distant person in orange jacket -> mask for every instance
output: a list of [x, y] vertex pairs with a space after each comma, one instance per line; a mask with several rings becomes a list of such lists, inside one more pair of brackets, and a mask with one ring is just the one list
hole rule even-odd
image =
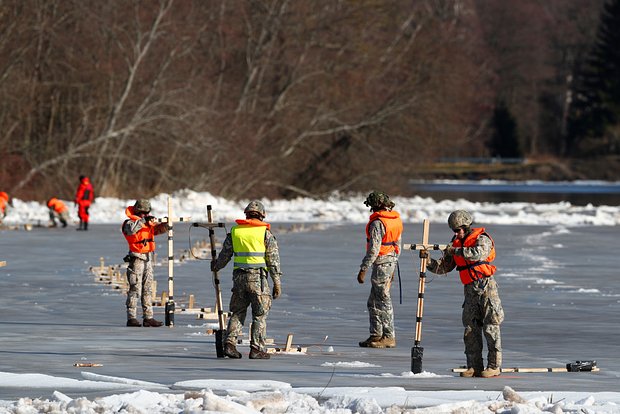
[[3, 192], [0, 192], [0, 223], [1, 223], [6, 215], [7, 206], [10, 205], [9, 200], [9, 195], [5, 192], [1, 191]]
[[80, 183], [77, 189], [74, 201], [78, 207], [79, 226], [76, 230], [88, 230], [89, 214], [89, 209], [94, 199], [94, 189], [88, 177], [82, 175], [79, 177]]
[[68, 207], [60, 200], [52, 196], [47, 202], [47, 206], [49, 210], [49, 216], [52, 223], [51, 227], [57, 227], [56, 218], [61, 223], [63, 228], [67, 227], [69, 211]]

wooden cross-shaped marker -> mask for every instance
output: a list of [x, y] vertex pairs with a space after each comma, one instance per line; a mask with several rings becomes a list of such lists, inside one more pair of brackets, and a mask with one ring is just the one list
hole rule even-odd
[[[421, 253], [420, 260], [420, 266], [417, 309], [416, 318], [416, 329], [415, 333], [414, 346], [411, 351], [411, 371], [415, 374], [422, 373], [422, 367], [423, 347], [420, 346], [422, 333], [422, 323], [424, 302], [425, 284], [428, 256]], [[408, 250], [418, 250], [422, 251], [435, 250], [445, 250], [448, 245], [442, 244], [431, 244], [428, 242], [429, 236], [429, 230], [430, 224], [428, 219], [423, 220], [423, 235], [421, 244], [403, 244], [403, 249]]]
[[168, 197], [167, 203], [168, 213], [167, 217], [156, 219], [156, 222], [168, 224], [168, 299], [165, 305], [165, 325], [172, 327], [174, 326], [174, 314], [175, 310], [174, 295], [174, 277], [173, 266], [174, 262], [173, 231], [173, 222], [184, 222], [189, 221], [192, 217], [173, 217], [171, 197]]
[[[415, 374], [421, 373], [422, 369], [423, 347], [420, 347], [422, 331], [422, 324], [424, 301], [426, 270], [428, 260], [427, 256], [421, 256], [420, 261], [419, 283], [418, 292], [418, 299], [416, 317], [416, 327], [414, 345], [411, 351], [411, 371]], [[423, 220], [423, 229], [422, 244], [404, 244], [402, 248], [412, 250], [442, 250], [446, 248], [446, 245], [428, 244], [430, 223], [428, 219]]]
[[[214, 285], [216, 293], [216, 310], [218, 318], [219, 329], [215, 331], [216, 338], [216, 354], [218, 358], [225, 358], [224, 349], [225, 324], [220, 282], [219, 276], [217, 271], [212, 271]], [[210, 242], [212, 263], [216, 261], [217, 257], [217, 253], [215, 247], [215, 235], [214, 228], [219, 227], [225, 227], [225, 223], [217, 223], [213, 221], [212, 206], [207, 204], [208, 223], [193, 223], [193, 226], [207, 228], [209, 232], [209, 238]]]

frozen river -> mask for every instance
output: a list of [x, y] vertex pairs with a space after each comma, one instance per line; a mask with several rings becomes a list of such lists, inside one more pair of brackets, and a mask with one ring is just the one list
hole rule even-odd
[[[41, 229], [0, 232], [0, 260], [7, 260], [7, 266], [0, 268], [0, 312], [0, 371], [18, 374], [37, 373], [82, 380], [81, 371], [167, 384], [196, 379], [267, 379], [288, 382], [294, 387], [343, 387], [396, 386], [411, 390], [500, 390], [506, 385], [519, 390], [620, 391], [620, 287], [615, 254], [609, 253], [617, 243], [617, 227], [492, 225], [486, 227], [497, 243], [498, 283], [507, 318], [502, 328], [505, 367], [560, 367], [577, 360], [597, 360], [600, 373], [505, 374], [495, 379], [462, 379], [449, 370], [464, 363], [461, 322], [462, 287], [455, 272], [446, 278], [429, 276], [426, 292], [422, 337], [424, 371], [437, 375], [409, 377], [415, 320], [419, 258], [410, 252], [404, 252], [400, 263], [403, 299], [400, 305], [398, 281], [392, 286], [398, 347], [386, 350], [358, 348], [357, 342], [369, 336], [366, 303], [370, 284], [358, 285], [355, 278], [364, 250], [364, 225], [329, 226], [304, 232], [289, 232], [290, 225], [273, 225], [280, 245], [283, 273], [283, 296], [275, 301], [268, 320], [268, 337], [283, 345], [288, 333], [294, 333], [293, 344], [308, 347], [307, 355], [275, 355], [268, 361], [247, 359], [248, 347], [240, 346], [243, 360], [216, 359], [213, 336], [204, 334], [209, 324], [190, 315], [176, 315], [175, 328], [125, 328], [125, 296], [105, 285], [95, 282], [88, 268], [99, 264], [99, 257], [104, 257], [107, 264], [119, 264], [127, 249], [117, 225], [93, 224], [89, 232], [77, 232], [73, 229]], [[195, 294], [197, 306], [214, 307], [215, 302], [208, 261], [188, 261], [175, 265], [175, 297], [178, 303], [189, 294]], [[0, 387], [0, 400], [45, 394], [40, 386], [25, 384], [13, 387]], [[445, 223], [431, 223], [431, 242], [445, 243], [451, 235]], [[188, 248], [188, 225], [175, 225], [175, 251]], [[421, 242], [421, 224], [406, 224], [403, 242]], [[225, 310], [230, 297], [231, 265], [221, 272]], [[68, 395], [104, 395], [110, 391], [54, 387]], [[167, 266], [155, 267], [159, 291], [166, 289]], [[92, 362], [104, 365], [98, 368], [74, 368], [74, 362]], [[193, 228], [192, 241], [208, 238], [206, 230]], [[159, 238], [159, 257], [166, 256], [165, 234]], [[155, 317], [163, 320], [163, 309]]]

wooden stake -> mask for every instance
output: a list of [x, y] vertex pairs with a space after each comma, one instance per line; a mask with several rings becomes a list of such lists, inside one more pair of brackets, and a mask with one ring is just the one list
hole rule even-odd
[[287, 336], [287, 338], [284, 351], [288, 353], [291, 349], [293, 337], [293, 334], [291, 333], [290, 332]]

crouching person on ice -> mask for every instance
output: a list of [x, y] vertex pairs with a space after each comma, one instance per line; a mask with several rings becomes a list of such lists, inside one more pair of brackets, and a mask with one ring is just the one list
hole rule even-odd
[[232, 314], [229, 319], [226, 336], [224, 340], [224, 354], [230, 358], [237, 359], [242, 357], [241, 353], [236, 349], [237, 338], [241, 333], [246, 316], [248, 306], [251, 306], [252, 320], [250, 329], [251, 333], [249, 359], [269, 359], [270, 357], [265, 348], [266, 330], [266, 321], [272, 302], [272, 296], [267, 279], [268, 273], [273, 282], [273, 299], [277, 299], [281, 293], [281, 276], [279, 250], [276, 239], [270, 230], [270, 224], [263, 221], [266, 215], [264, 205], [259, 201], [251, 201], [244, 210], [247, 219], [236, 220], [236, 224], [223, 242], [222, 248], [216, 260], [211, 263], [211, 271], [218, 271], [226, 266], [234, 255], [233, 286], [229, 309]]
[[[494, 275], [496, 268], [492, 263], [496, 255], [494, 242], [484, 228], [472, 228], [473, 219], [470, 213], [464, 210], [456, 210], [449, 215], [448, 223], [454, 235], [444, 252], [442, 258], [438, 260], [430, 258], [426, 269], [437, 274], [445, 274], [456, 268], [459, 272], [460, 279], [464, 286], [464, 298], [462, 320], [465, 329], [463, 338], [468, 369], [460, 374], [464, 377], [491, 377], [501, 375], [502, 353], [500, 326], [504, 319], [504, 315]], [[483, 346], [482, 334], [485, 336], [488, 350], [487, 365], [485, 370], [482, 354]], [[422, 254], [429, 255], [426, 250]]]
[[[151, 203], [147, 200], [137, 200], [134, 206], [127, 207], [125, 212], [128, 218], [123, 222], [121, 230], [129, 245], [129, 252], [124, 260], [128, 262], [127, 277], [129, 287], [126, 304], [127, 310], [127, 326], [136, 327], [142, 326], [147, 327], [161, 327], [163, 323], [154, 319], [152, 305], [153, 263], [155, 247], [154, 237], [167, 231], [168, 223], [155, 223], [153, 216], [149, 215], [151, 211]], [[137, 319], [137, 303], [141, 299], [143, 318], [142, 325]]]

